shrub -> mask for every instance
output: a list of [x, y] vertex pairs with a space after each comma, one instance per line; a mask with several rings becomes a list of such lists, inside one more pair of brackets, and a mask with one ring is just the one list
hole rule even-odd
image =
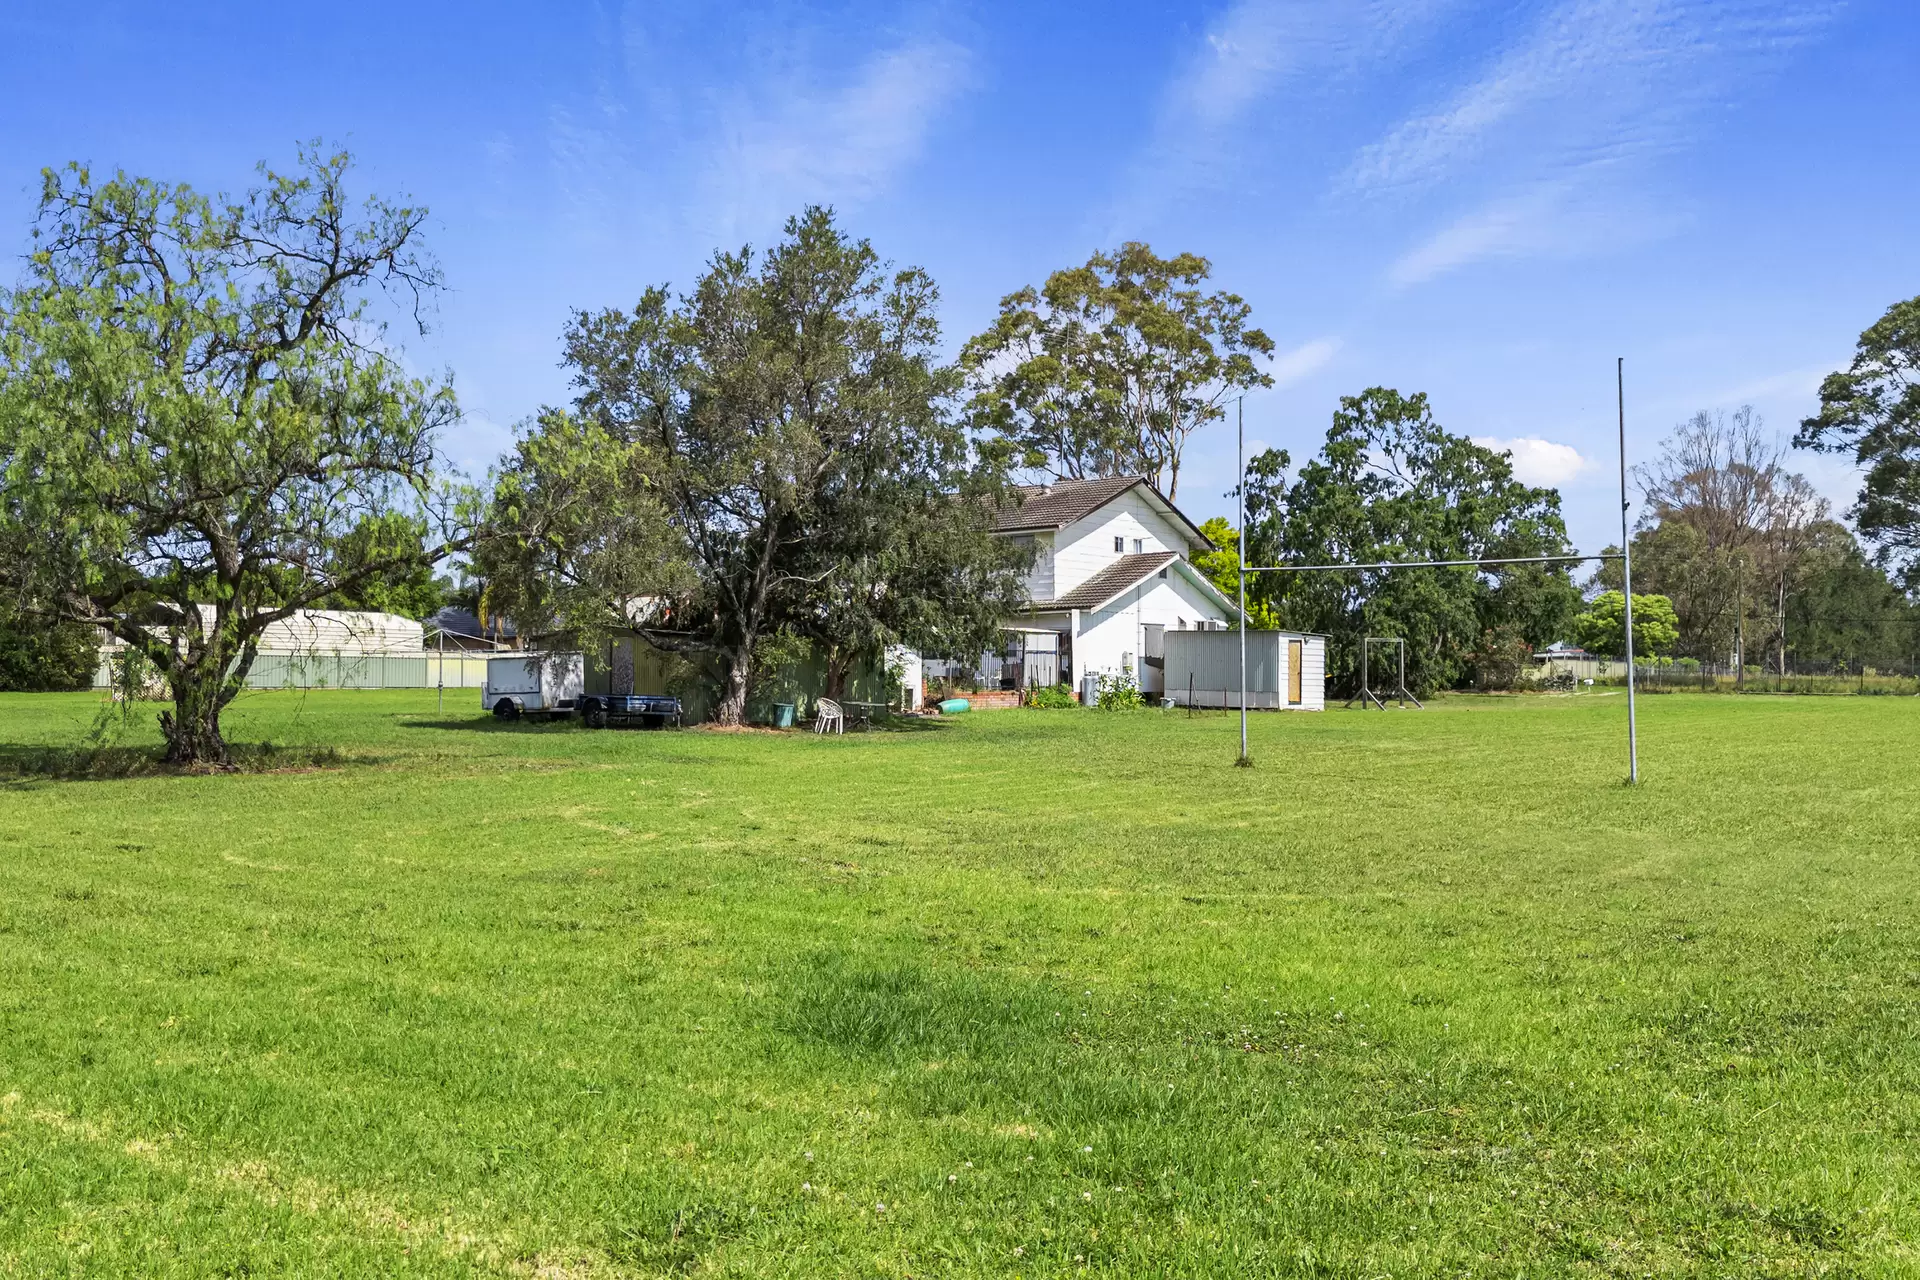
[[1145, 705], [1131, 671], [1124, 671], [1118, 675], [1099, 674], [1096, 678], [1096, 706], [1103, 711], [1136, 710]]
[[1064, 683], [1052, 686], [1031, 686], [1026, 692], [1023, 700], [1026, 707], [1039, 709], [1062, 709], [1078, 707], [1078, 701], [1070, 687]]
[[92, 685], [99, 659], [101, 635], [93, 626], [24, 617], [0, 603], [0, 691], [61, 691], [84, 690]]

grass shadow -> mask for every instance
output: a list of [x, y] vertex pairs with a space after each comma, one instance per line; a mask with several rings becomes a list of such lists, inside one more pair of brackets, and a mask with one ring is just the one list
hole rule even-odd
[[384, 757], [346, 752], [332, 746], [288, 746], [270, 742], [229, 744], [229, 763], [225, 766], [178, 766], [165, 761], [161, 746], [52, 746], [41, 744], [0, 744], [0, 788], [14, 788], [50, 781], [111, 781], [146, 777], [291, 772], [383, 763]]

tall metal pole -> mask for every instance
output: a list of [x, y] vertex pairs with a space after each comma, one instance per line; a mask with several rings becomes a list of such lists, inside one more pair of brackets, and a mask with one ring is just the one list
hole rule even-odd
[[1617, 359], [1617, 384], [1619, 463], [1622, 529], [1623, 584], [1627, 675], [1627, 697], [1629, 752], [1629, 784], [1637, 784], [1637, 731], [1634, 666], [1631, 564], [1624, 431], [1624, 357]]
[[1237, 492], [1239, 507], [1239, 537], [1237, 561], [1238, 569], [1240, 729], [1240, 756], [1237, 764], [1243, 767], [1251, 764], [1248, 752], [1246, 626], [1245, 593], [1247, 545], [1244, 442], [1244, 396], [1237, 401], [1238, 461]]

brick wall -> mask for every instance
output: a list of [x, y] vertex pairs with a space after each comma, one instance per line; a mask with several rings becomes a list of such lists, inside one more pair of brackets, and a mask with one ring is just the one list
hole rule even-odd
[[[1017, 691], [984, 691], [976, 693], [960, 693], [952, 695], [966, 699], [974, 710], [1018, 708], [1021, 704], [1021, 694]], [[930, 708], [936, 706], [939, 700], [929, 695], [924, 697], [922, 704]]]

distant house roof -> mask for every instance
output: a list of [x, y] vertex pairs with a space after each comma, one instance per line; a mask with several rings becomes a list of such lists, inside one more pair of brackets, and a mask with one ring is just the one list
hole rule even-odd
[[1144, 489], [1150, 502], [1187, 528], [1197, 546], [1212, 548], [1212, 541], [1142, 475], [1059, 481], [1044, 485], [1020, 486], [1021, 504], [996, 513], [995, 532], [1008, 533], [1049, 531], [1065, 528], [1137, 487]]
[[1581, 647], [1562, 641], [1556, 641], [1543, 650], [1532, 655], [1537, 658], [1582, 658], [1592, 656]]
[[473, 612], [454, 606], [446, 606], [426, 619], [426, 626], [431, 630], [443, 632], [450, 637], [459, 637], [490, 642], [507, 639], [515, 635], [515, 628], [509, 620], [496, 618], [492, 628], [485, 626]]

